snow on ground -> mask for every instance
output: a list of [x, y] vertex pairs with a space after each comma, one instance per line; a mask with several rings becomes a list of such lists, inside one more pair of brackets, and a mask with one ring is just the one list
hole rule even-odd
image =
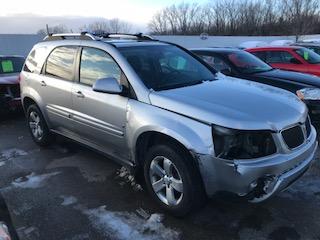
[[143, 190], [141, 186], [137, 183], [136, 182], [134, 176], [130, 174], [130, 172], [125, 167], [121, 167], [121, 168], [117, 170], [117, 178], [121, 179], [120, 185], [123, 185], [127, 183], [131, 185], [135, 191], [139, 191]]
[[54, 172], [52, 173], [37, 175], [35, 173], [31, 173], [31, 174], [24, 177], [21, 177], [13, 181], [12, 184], [14, 187], [25, 188], [33, 188], [31, 189], [42, 187], [45, 183], [45, 181], [55, 175], [60, 174], [60, 172]]
[[105, 206], [101, 206], [101, 207], [93, 209], [82, 210], [84, 214], [88, 216], [90, 221], [93, 226], [104, 234], [108, 238], [114, 239], [129, 240], [133, 239], [150, 240], [164, 240], [179, 239], [179, 232], [169, 228], [165, 227], [162, 222], [163, 218], [161, 214], [153, 214], [146, 220], [141, 218], [134, 213], [122, 212], [114, 212], [106, 210]]
[[68, 206], [74, 204], [78, 202], [77, 198], [76, 198], [73, 196], [66, 196], [62, 195], [59, 197], [63, 199], [63, 202], [60, 204], [63, 206]]
[[9, 159], [15, 158], [21, 156], [26, 156], [28, 153], [20, 149], [14, 148], [10, 149], [4, 150], [1, 152], [0, 153], [0, 160], [11, 160]]

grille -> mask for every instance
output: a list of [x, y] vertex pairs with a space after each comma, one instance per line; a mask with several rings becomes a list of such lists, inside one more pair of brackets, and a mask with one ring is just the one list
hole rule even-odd
[[309, 137], [311, 133], [311, 125], [309, 117], [308, 116], [305, 124], [307, 137]]
[[295, 148], [301, 145], [304, 141], [304, 135], [302, 129], [300, 125], [293, 127], [285, 130], [281, 133], [285, 142], [286, 142], [287, 146], [291, 149]]

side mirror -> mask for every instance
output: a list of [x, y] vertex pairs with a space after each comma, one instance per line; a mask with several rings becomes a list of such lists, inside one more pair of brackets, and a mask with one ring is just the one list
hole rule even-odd
[[111, 77], [109, 78], [105, 78], [99, 79], [94, 83], [93, 87], [93, 91], [105, 93], [114, 94], [119, 94], [123, 93], [123, 86], [119, 84], [117, 80], [115, 78]]
[[290, 63], [295, 64], [301, 64], [301, 63], [298, 59], [294, 58], [291, 58], [290, 61]]
[[229, 76], [232, 75], [232, 71], [231, 68], [225, 68], [227, 69], [223, 69], [219, 71], [225, 75]]

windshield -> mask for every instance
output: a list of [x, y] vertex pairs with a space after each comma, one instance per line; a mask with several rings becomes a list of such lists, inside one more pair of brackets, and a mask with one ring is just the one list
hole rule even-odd
[[309, 49], [305, 48], [301, 48], [294, 51], [306, 61], [311, 64], [316, 64], [320, 63], [320, 55], [319, 55], [313, 51]]
[[251, 54], [243, 51], [237, 51], [239, 52], [235, 52], [228, 54], [228, 58], [231, 62], [238, 70], [239, 71], [243, 73], [252, 73], [263, 72], [272, 70], [272, 67], [267, 64], [258, 58]]
[[17, 73], [21, 72], [23, 64], [24, 64], [24, 59], [21, 57], [0, 57], [0, 74], [6, 74]]
[[212, 80], [215, 78], [214, 74], [214, 70], [210, 70], [191, 55], [175, 46], [169, 45], [159, 45], [155, 46], [125, 47], [119, 49], [121, 53], [125, 56], [130, 64], [148, 88], [156, 90], [162, 90], [188, 86], [202, 83], [203, 81]]

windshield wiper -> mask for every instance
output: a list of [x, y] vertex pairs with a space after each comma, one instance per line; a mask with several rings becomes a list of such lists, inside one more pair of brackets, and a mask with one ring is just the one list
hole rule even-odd
[[167, 90], [176, 88], [180, 88], [189, 86], [201, 84], [206, 81], [209, 81], [207, 80], [197, 80], [199, 81], [189, 82], [181, 83], [169, 85], [162, 86], [157, 88], [157, 90]]

